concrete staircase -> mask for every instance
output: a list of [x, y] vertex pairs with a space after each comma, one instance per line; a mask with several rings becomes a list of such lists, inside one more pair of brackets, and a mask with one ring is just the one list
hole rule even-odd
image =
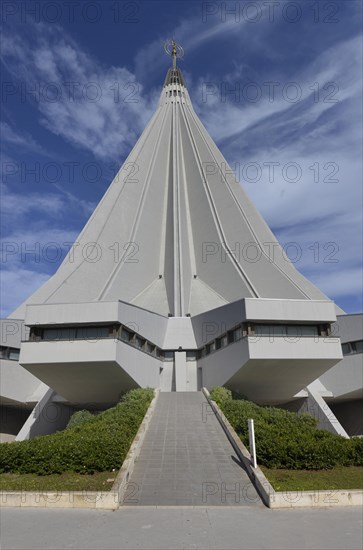
[[212, 506], [263, 506], [261, 501], [225, 434], [204, 396], [201, 392], [172, 392], [159, 394], [157, 404], [147, 432], [124, 499], [124, 505], [159, 505]]

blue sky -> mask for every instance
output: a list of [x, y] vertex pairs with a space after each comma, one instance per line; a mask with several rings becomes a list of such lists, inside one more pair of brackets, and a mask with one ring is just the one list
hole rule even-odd
[[164, 41], [173, 35], [185, 48], [185, 56], [181, 64], [195, 110], [298, 269], [348, 312], [362, 312], [362, 2], [353, 0], [335, 1], [178, 2], [160, 1], [96, 2], [44, 2], [2, 2], [1, 170], [2, 220], [2, 316], [9, 314], [56, 270], [154, 111], [170, 60], [163, 52]]

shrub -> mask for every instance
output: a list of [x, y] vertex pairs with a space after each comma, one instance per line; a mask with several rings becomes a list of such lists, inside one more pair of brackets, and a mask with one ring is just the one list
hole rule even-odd
[[76, 422], [76, 424], [61, 432], [46, 436], [42, 436], [22, 442], [4, 443], [0, 445], [0, 473], [32, 473], [40, 475], [54, 474], [69, 471], [80, 473], [92, 473], [96, 471], [109, 471], [120, 468], [125, 458], [154, 394], [153, 389], [139, 389], [128, 392], [116, 406], [98, 415], [81, 422]]
[[359, 438], [353, 438], [349, 440], [324, 430], [316, 429], [317, 421], [309, 414], [297, 414], [280, 408], [261, 406], [246, 400], [237, 400], [225, 397], [220, 388], [213, 388], [211, 396], [218, 403], [226, 417], [239, 435], [244, 444], [248, 447], [248, 419], [253, 417], [255, 430], [256, 450], [259, 463], [271, 468], [302, 469], [312, 470], [319, 469], [328, 469], [338, 466], [363, 465], [363, 440]]
[[232, 392], [226, 388], [217, 386], [215, 386], [210, 390], [211, 399], [216, 402], [220, 407], [223, 402], [230, 400], [232, 400]]
[[67, 429], [72, 428], [77, 425], [83, 424], [94, 418], [94, 416], [90, 411], [86, 410], [82, 410], [74, 413], [71, 417], [67, 425]]

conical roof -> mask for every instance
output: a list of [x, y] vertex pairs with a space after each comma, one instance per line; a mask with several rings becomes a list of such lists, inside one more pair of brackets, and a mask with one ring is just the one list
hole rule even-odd
[[[222, 154], [195, 113], [180, 69], [174, 65], [167, 73], [158, 108], [78, 238], [75, 245], [56, 272], [26, 303], [68, 303], [121, 300], [166, 316], [194, 315], [246, 297], [293, 299], [327, 299], [325, 295], [296, 270], [294, 266], [286, 257], [266, 223], [248, 198]], [[11, 316], [23, 318], [25, 303]]]

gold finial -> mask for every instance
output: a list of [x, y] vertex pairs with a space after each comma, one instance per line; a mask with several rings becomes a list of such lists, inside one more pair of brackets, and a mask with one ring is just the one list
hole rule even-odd
[[184, 55], [184, 51], [182, 47], [173, 39], [172, 39], [168, 41], [167, 41], [164, 46], [165, 52], [172, 57], [173, 63], [173, 69], [176, 69], [176, 62], [177, 58], [183, 59]]

